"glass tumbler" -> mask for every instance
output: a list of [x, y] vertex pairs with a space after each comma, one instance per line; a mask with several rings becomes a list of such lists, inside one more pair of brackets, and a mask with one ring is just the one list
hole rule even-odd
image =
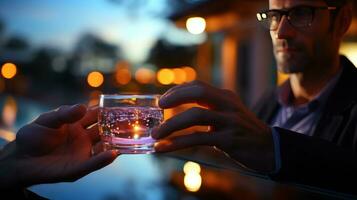
[[123, 154], [145, 154], [154, 152], [154, 145], [155, 141], [151, 136], [153, 129], [159, 126], [163, 121], [163, 109], [159, 108], [158, 101], [161, 95], [132, 95], [110, 94], [104, 94], [100, 96], [98, 120], [99, 132], [105, 149], [116, 149]]

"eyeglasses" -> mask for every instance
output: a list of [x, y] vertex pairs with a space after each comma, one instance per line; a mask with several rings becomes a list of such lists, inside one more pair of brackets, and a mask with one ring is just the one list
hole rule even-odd
[[288, 21], [293, 27], [298, 28], [306, 28], [311, 26], [314, 19], [316, 10], [327, 10], [332, 11], [337, 9], [337, 7], [323, 7], [303, 6], [299, 6], [286, 10], [281, 10], [275, 9], [264, 11], [257, 13], [257, 17], [258, 21], [262, 23], [264, 27], [272, 31], [274, 31], [278, 29], [282, 16], [286, 16]]

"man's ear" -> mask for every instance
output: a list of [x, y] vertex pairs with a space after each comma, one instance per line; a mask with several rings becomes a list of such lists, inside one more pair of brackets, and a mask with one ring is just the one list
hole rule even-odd
[[349, 28], [352, 22], [352, 5], [345, 5], [347, 6], [343, 6], [338, 14], [337, 19], [336, 26], [339, 29], [335, 31], [341, 39], [344, 35], [345, 35]]

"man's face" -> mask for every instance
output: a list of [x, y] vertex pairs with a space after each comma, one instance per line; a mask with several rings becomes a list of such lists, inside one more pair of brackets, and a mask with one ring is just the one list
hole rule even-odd
[[[323, 60], [331, 56], [331, 49], [333, 45], [330, 28], [330, 15], [328, 10], [317, 9], [314, 14], [314, 17], [310, 26], [302, 28], [296, 28], [288, 21], [287, 16], [282, 16], [278, 29], [270, 32], [274, 48], [274, 53], [277, 63], [279, 71], [285, 73], [295, 73], [304, 72], [319, 64], [323, 63]], [[270, 9], [287, 10], [299, 6], [326, 7], [324, 0], [269, 0], [269, 5]]]

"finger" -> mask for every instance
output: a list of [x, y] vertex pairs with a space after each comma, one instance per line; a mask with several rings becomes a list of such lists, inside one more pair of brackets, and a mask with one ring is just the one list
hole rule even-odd
[[86, 111], [86, 106], [81, 104], [75, 104], [77, 105], [69, 106], [62, 106], [57, 109], [56, 110], [45, 113], [39, 116], [34, 122], [40, 125], [50, 128], [58, 128], [64, 124], [69, 123], [73, 123], [77, 121], [83, 117], [85, 115]]
[[167, 120], [162, 124], [161, 124], [159, 128], [154, 131], [152, 135], [154, 138], [159, 139], [168, 135], [176, 131], [191, 127], [192, 126], [201, 125], [205, 125], [216, 126], [221, 125], [230, 120], [226, 119], [225, 115], [219, 113], [215, 111], [209, 110], [202, 108], [197, 107], [193, 107], [188, 110], [181, 113]]
[[92, 157], [79, 166], [79, 168], [74, 172], [75, 179], [77, 179], [86, 175], [92, 172], [102, 168], [108, 165], [114, 161], [117, 156], [119, 156], [119, 151], [115, 150], [112, 150], [108, 151], [102, 152]]
[[80, 120], [80, 124], [84, 127], [87, 127], [97, 122], [98, 118], [98, 113], [99, 109], [96, 105], [96, 107], [92, 107], [88, 109], [87, 108], [87, 112], [84, 117]]
[[165, 108], [169, 108], [177, 106], [182, 104], [189, 103], [196, 103], [200, 105], [207, 106], [214, 109], [235, 110], [238, 99], [239, 100], [238, 96], [231, 92], [227, 90], [218, 89], [211, 86], [205, 83], [196, 81], [190, 83], [177, 86], [171, 89], [167, 92], [160, 98], [159, 103], [160, 107]]
[[94, 144], [100, 141], [100, 137], [99, 133], [98, 124], [95, 125], [88, 129], [86, 131], [88, 135], [91, 140], [92, 144]]
[[184, 87], [186, 87], [193, 84], [195, 82], [194, 81], [187, 83], [178, 85], [173, 87], [172, 87], [168, 90], [162, 95], [161, 94], [161, 98], [168, 95], [174, 91]]
[[59, 135], [60, 131], [40, 125], [35, 123], [31, 123], [21, 128], [16, 135], [16, 143], [19, 150], [27, 154], [34, 155], [46, 153], [50, 152], [59, 145], [64, 143], [66, 139], [66, 134], [60, 134]]
[[216, 137], [216, 133], [212, 132], [196, 132], [189, 135], [178, 136], [163, 140], [159, 141], [160, 142], [155, 143], [154, 148], [155, 148], [155, 152], [166, 152], [178, 150], [194, 146], [201, 145], [206, 145], [211, 146], [215, 145]]

